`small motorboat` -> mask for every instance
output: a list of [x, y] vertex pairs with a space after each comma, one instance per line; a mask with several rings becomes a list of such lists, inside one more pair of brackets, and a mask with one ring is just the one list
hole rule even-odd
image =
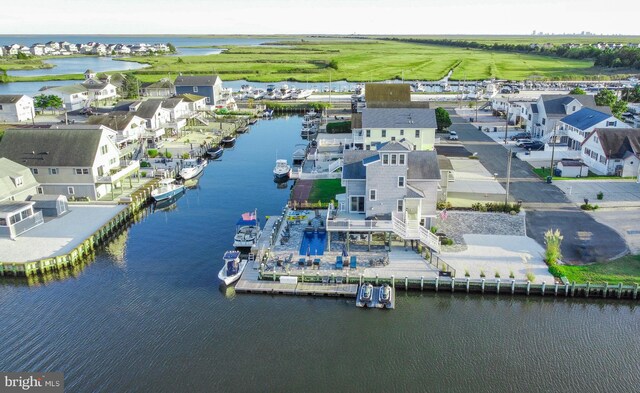
[[184, 192], [184, 185], [176, 183], [174, 179], [162, 179], [159, 183], [158, 187], [154, 189], [151, 193], [151, 197], [157, 202], [163, 201], [171, 198], [179, 193]]
[[273, 171], [274, 175], [274, 180], [278, 181], [279, 180], [284, 180], [290, 178], [291, 168], [285, 159], [278, 159], [277, 158], [275, 167]]
[[381, 287], [380, 288], [379, 293], [379, 297], [378, 302], [382, 304], [389, 304], [391, 301], [391, 288], [388, 284], [385, 284]]
[[227, 136], [223, 137], [220, 143], [223, 147], [229, 148], [234, 146], [236, 142], [236, 137], [232, 135]]
[[361, 286], [360, 293], [360, 301], [363, 302], [371, 302], [373, 294], [373, 285], [369, 283], [366, 283]]
[[204, 169], [207, 165], [207, 160], [203, 160], [201, 157], [196, 159], [190, 159], [184, 160], [182, 168], [179, 173], [180, 178], [184, 180], [188, 180], [194, 178], [202, 173]]
[[247, 263], [247, 260], [240, 260], [240, 251], [227, 251], [223, 256], [224, 264], [218, 275], [219, 279], [224, 282], [225, 285], [229, 285], [238, 280], [240, 277]]
[[213, 160], [218, 159], [222, 156], [224, 152], [224, 148], [222, 146], [218, 145], [219, 146], [212, 147], [208, 149], [207, 150], [207, 155]]

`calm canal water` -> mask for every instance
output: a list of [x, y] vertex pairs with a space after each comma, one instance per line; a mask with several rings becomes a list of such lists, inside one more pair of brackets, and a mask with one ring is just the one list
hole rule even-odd
[[258, 207], [260, 216], [281, 212], [290, 190], [276, 188], [271, 173], [276, 157], [290, 157], [298, 142], [301, 119], [294, 117], [260, 122], [239, 139], [235, 149], [226, 151], [222, 161], [209, 164], [197, 189], [188, 191], [173, 210], [149, 214], [75, 277], [30, 287], [13, 280], [0, 281], [0, 371], [63, 371], [68, 392], [323, 392], [330, 391], [377, 392], [469, 392], [543, 391], [634, 392], [640, 382], [640, 309], [632, 303], [538, 298], [482, 296], [398, 292], [397, 309], [386, 311], [357, 309], [352, 299], [274, 296], [234, 294], [233, 290], [221, 288], [216, 278], [223, 252], [230, 247], [237, 215]]

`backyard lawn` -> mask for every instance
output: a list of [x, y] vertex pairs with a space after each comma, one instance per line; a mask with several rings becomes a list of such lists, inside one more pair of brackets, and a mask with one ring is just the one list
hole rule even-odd
[[621, 282], [624, 284], [629, 284], [640, 283], [640, 255], [628, 255], [610, 262], [597, 263], [577, 266], [571, 265], [558, 265], [559, 269], [570, 282], [587, 283], [585, 282], [617, 284]]
[[323, 179], [321, 180], [315, 180], [311, 188], [309, 197], [308, 202], [315, 203], [319, 201], [325, 203], [336, 200], [336, 195], [341, 194], [346, 192], [345, 188], [341, 186], [341, 179]]

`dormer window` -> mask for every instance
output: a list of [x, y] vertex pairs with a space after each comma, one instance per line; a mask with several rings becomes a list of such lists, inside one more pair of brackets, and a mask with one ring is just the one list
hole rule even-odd
[[197, 86], [193, 86], [193, 92], [196, 93], [198, 92], [198, 87]]
[[23, 185], [23, 178], [22, 176], [18, 176], [18, 177], [13, 178], [13, 181], [16, 187], [19, 187]]

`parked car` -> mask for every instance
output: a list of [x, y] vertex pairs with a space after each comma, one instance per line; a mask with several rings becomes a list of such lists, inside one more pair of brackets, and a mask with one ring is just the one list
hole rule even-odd
[[448, 139], [451, 140], [457, 140], [459, 139], [457, 133], [454, 131], [450, 131], [449, 134]]
[[536, 140], [534, 141], [528, 142], [523, 144], [522, 147], [527, 150], [536, 151], [544, 150], [545, 143], [541, 141]]
[[531, 139], [531, 134], [527, 132], [521, 132], [511, 136], [510, 140], [515, 141], [519, 139]]
[[528, 139], [518, 139], [516, 142], [516, 146], [519, 147], [523, 147], [524, 144], [532, 142], [532, 140], [527, 138]]

